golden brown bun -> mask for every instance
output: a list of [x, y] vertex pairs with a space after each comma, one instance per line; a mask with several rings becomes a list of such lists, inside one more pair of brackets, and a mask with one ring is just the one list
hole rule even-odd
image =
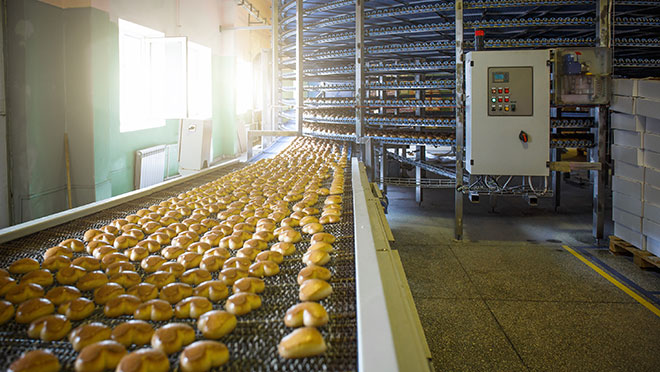
[[330, 260], [330, 256], [328, 252], [318, 249], [308, 250], [303, 256], [302, 260], [307, 266], [314, 265], [322, 266], [327, 264]]
[[312, 216], [308, 215], [300, 220], [300, 223], [303, 227], [309, 224], [319, 223], [317, 222], [319, 222], [317, 217]]
[[243, 249], [249, 249], [261, 251], [268, 248], [268, 243], [265, 241], [260, 239], [254, 238], [253, 238], [244, 242], [242, 250]]
[[86, 346], [97, 342], [110, 339], [112, 331], [110, 327], [98, 322], [85, 324], [78, 327], [69, 333], [68, 338], [69, 342], [72, 344], [74, 351], [79, 351]]
[[245, 270], [247, 270], [251, 264], [252, 263], [250, 259], [243, 257], [232, 257], [225, 261], [224, 265], [223, 263], [223, 268], [237, 268]]
[[218, 279], [226, 285], [229, 286], [233, 285], [239, 279], [247, 277], [249, 274], [247, 270], [235, 268], [228, 268], [223, 270], [218, 274]]
[[279, 265], [272, 261], [259, 261], [252, 264], [249, 268], [249, 275], [255, 277], [259, 277], [259, 278], [267, 276], [274, 276], [280, 272]]
[[24, 258], [15, 261], [9, 266], [8, 271], [13, 274], [23, 274], [27, 273], [31, 271], [37, 270], [40, 268], [39, 263], [36, 259], [30, 258]]
[[112, 245], [115, 239], [115, 235], [108, 233], [102, 233], [97, 235], [92, 238], [92, 241], [97, 241], [105, 243], [109, 245]]
[[192, 285], [197, 285], [205, 281], [211, 280], [212, 278], [211, 274], [206, 270], [198, 268], [196, 268], [185, 271], [180, 278], [181, 282]]
[[17, 286], [17, 284], [16, 280], [8, 276], [3, 276], [5, 277], [0, 277], [0, 296], [3, 296], [15, 287]]
[[287, 217], [282, 220], [280, 224], [281, 226], [298, 227], [300, 224], [300, 220], [295, 218], [289, 217]]
[[101, 262], [101, 266], [104, 270], [110, 265], [117, 262], [128, 262], [129, 260], [127, 256], [121, 253], [116, 252], [118, 253], [111, 253], [102, 257]]
[[87, 230], [84, 234], [84, 239], [83, 237], [84, 242], [90, 242], [93, 238], [93, 237], [102, 233], [104, 233], [100, 230], [96, 229], [89, 229], [91, 230]]
[[308, 234], [313, 234], [324, 231], [323, 226], [323, 225], [317, 222], [313, 223], [309, 223], [303, 226], [302, 228], [302, 232]]
[[71, 301], [61, 304], [58, 309], [58, 313], [65, 315], [68, 319], [76, 321], [84, 319], [90, 316], [94, 312], [95, 308], [94, 302], [88, 299], [83, 297], [79, 297]]
[[299, 292], [299, 299], [302, 301], [317, 301], [325, 298], [331, 295], [332, 291], [332, 287], [326, 281], [319, 279], [308, 279], [301, 284]]
[[166, 262], [162, 265], [161, 265], [159, 270], [158, 271], [168, 272], [174, 275], [175, 279], [181, 277], [185, 271], [185, 269], [183, 265], [177, 262]]
[[175, 309], [175, 316], [178, 318], [197, 318], [201, 315], [213, 309], [213, 305], [208, 298], [199, 296], [192, 296], [182, 300], [176, 304]]
[[273, 250], [267, 250], [269, 251], [265, 251], [261, 252], [255, 257], [256, 261], [270, 261], [274, 262], [278, 264], [282, 263], [283, 259], [283, 254], [277, 251]]
[[172, 283], [163, 287], [160, 291], [159, 298], [172, 304], [176, 303], [187, 297], [192, 296], [193, 292], [193, 288], [189, 285], [184, 283]]
[[214, 272], [219, 270], [222, 268], [226, 258], [214, 255], [204, 256], [200, 263], [200, 268], [206, 270], [210, 272]]
[[152, 255], [141, 260], [140, 266], [145, 272], [150, 273], [158, 271], [163, 264], [168, 261], [164, 257]]
[[154, 285], [160, 289], [169, 284], [174, 282], [176, 279], [175, 275], [172, 273], [164, 271], [158, 271], [151, 274], [144, 279], [144, 283], [149, 283]]
[[265, 289], [265, 283], [262, 279], [254, 277], [243, 278], [238, 280], [234, 283], [232, 288], [234, 293], [246, 292], [255, 293], [262, 293]]
[[313, 235], [311, 239], [312, 244], [318, 242], [325, 242], [331, 244], [335, 242], [336, 238], [332, 235], [328, 233], [321, 232]]
[[253, 261], [259, 253], [262, 250], [258, 249], [246, 247], [245, 247], [237, 251], [236, 256], [237, 257], [247, 258], [248, 260]]
[[237, 324], [237, 320], [234, 314], [224, 311], [218, 310], [214, 310], [205, 313], [198, 318], [197, 327], [206, 339], [218, 339], [233, 331]]
[[135, 272], [129, 271], [123, 271], [110, 275], [109, 280], [111, 282], [119, 284], [125, 288], [129, 288], [140, 283], [141, 282], [141, 278], [139, 274]]
[[317, 208], [309, 207], [305, 207], [307, 208], [303, 208], [302, 212], [303, 212], [311, 216], [312, 215], [316, 215], [320, 212], [319, 211]]
[[119, 362], [127, 353], [126, 348], [121, 344], [111, 340], [104, 340], [84, 347], [80, 352], [75, 362], [75, 370], [78, 372], [101, 372], [109, 369], [113, 369], [117, 366]]
[[43, 258], [45, 259], [56, 256], [63, 256], [69, 258], [73, 257], [73, 252], [70, 248], [59, 246], [55, 246], [46, 250], [44, 254], [43, 253]]
[[328, 214], [322, 216], [319, 221], [322, 224], [331, 224], [340, 222], [340, 218], [338, 215], [332, 214]]
[[11, 287], [5, 294], [5, 299], [15, 304], [18, 304], [30, 299], [44, 296], [44, 289], [40, 285], [33, 283], [21, 283]]
[[108, 278], [103, 272], [99, 271], [92, 271], [94, 272], [89, 272], [84, 275], [78, 280], [76, 284], [77, 288], [83, 291], [87, 291], [95, 289], [104, 285], [108, 282]]
[[200, 249], [191, 247], [195, 244], [202, 243], [207, 244], [210, 246], [217, 246], [219, 243], [220, 239], [224, 237], [224, 234], [223, 234], [219, 232], [214, 232], [213, 231], [206, 233], [201, 239], [200, 237], [200, 242], [192, 244], [190, 245], [188, 249], [194, 249], [199, 253], [204, 253], [198, 251], [202, 249], [201, 248]]
[[127, 249], [124, 253], [128, 257], [130, 261], [140, 261], [145, 258], [149, 256], [149, 250], [145, 247], [135, 247]]
[[118, 253], [117, 249], [109, 245], [99, 245], [99, 246], [93, 249], [92, 252], [93, 257], [99, 260], [101, 260], [106, 256], [114, 253]]
[[221, 239], [218, 245], [221, 248], [236, 250], [241, 248], [243, 244], [243, 239], [240, 237], [235, 236], [231, 235], [233, 236], [227, 236]]
[[334, 250], [331, 244], [323, 242], [316, 242], [311, 245], [308, 249], [308, 251], [315, 250], [320, 250], [324, 251], [328, 253], [332, 253]]
[[213, 368], [221, 366], [229, 360], [229, 351], [225, 344], [215, 341], [206, 341], [198, 341], [186, 347], [180, 356], [180, 370], [183, 372], [200, 372], [209, 371]]
[[110, 300], [119, 296], [120, 295], [125, 294], [125, 289], [119, 284], [112, 282], [110, 282], [94, 290], [94, 299], [95, 303], [102, 305], [106, 304]]
[[52, 341], [59, 340], [65, 337], [71, 329], [71, 323], [65, 316], [57, 314], [58, 315], [48, 315], [37, 319], [32, 322], [29, 327], [27, 333], [29, 338], [39, 338], [44, 341]]
[[149, 349], [140, 349], [124, 356], [117, 367], [116, 372], [166, 372], [170, 370], [170, 364], [166, 354], [159, 350]]
[[105, 269], [105, 273], [108, 275], [112, 275], [118, 273], [126, 271], [136, 271], [136, 269], [134, 265], [128, 262], [122, 261], [124, 262], [118, 262], [111, 264]]
[[159, 245], [158, 249], [157, 250], [153, 250], [152, 253], [157, 251], [161, 249], [163, 245], [170, 244], [173, 237], [176, 236], [176, 231], [175, 233], [173, 229], [172, 231], [174, 232], [174, 236], [171, 235], [167, 232], [155, 232], [148, 236], [148, 240], [152, 240], [158, 243]]
[[113, 318], [114, 317], [118, 317], [122, 315], [132, 315], [141, 303], [140, 299], [135, 296], [123, 294], [116, 297], [110, 300], [105, 304], [104, 308], [104, 312], [105, 316]]
[[181, 255], [186, 252], [186, 248], [179, 246], [170, 246], [163, 248], [160, 253], [164, 258], [169, 259], [176, 259]]
[[158, 241], [154, 239], [147, 239], [141, 241], [137, 243], [136, 247], [143, 247], [147, 249], [149, 253], [153, 253], [159, 251], [161, 247], [161, 243]]
[[224, 259], [224, 260], [228, 259], [231, 255], [228, 249], [216, 247], [211, 249], [207, 251], [202, 255], [205, 257], [212, 256], [216, 256]]
[[22, 324], [29, 323], [33, 321], [38, 318], [51, 314], [56, 310], [52, 302], [44, 298], [40, 298], [36, 298], [30, 299], [20, 304], [16, 310], [15, 321]]
[[46, 293], [45, 298], [51, 301], [56, 306], [61, 304], [75, 299], [81, 296], [80, 290], [74, 287], [70, 286], [60, 286], [52, 288]]
[[138, 240], [138, 239], [131, 235], [125, 234], [126, 235], [121, 235], [115, 238], [114, 243], [113, 241], [113, 246], [119, 250], [124, 250], [128, 248], [133, 247], [137, 244]]
[[167, 354], [171, 354], [179, 351], [186, 345], [192, 343], [195, 339], [195, 332], [193, 328], [186, 324], [182, 323], [169, 323], [155, 331], [151, 339], [151, 344], [153, 348], [161, 351]]
[[234, 294], [228, 298], [225, 304], [225, 309], [226, 311], [235, 315], [243, 315], [248, 313], [253, 310], [258, 309], [261, 305], [261, 300], [259, 296], [253, 293], [247, 292], [242, 292]]
[[126, 294], [133, 295], [139, 298], [143, 302], [157, 298], [159, 294], [158, 288], [152, 284], [146, 283], [140, 283], [133, 286], [126, 290]]
[[199, 284], [193, 291], [194, 296], [200, 296], [205, 297], [214, 302], [217, 302], [221, 300], [226, 298], [229, 294], [228, 288], [222, 281], [218, 280], [210, 280]]
[[261, 240], [265, 242], [269, 242], [275, 239], [275, 237], [272, 231], [257, 231], [252, 235], [252, 239], [254, 239]]
[[14, 307], [10, 302], [2, 300], [0, 300], [0, 325], [1, 325], [9, 321], [14, 315], [15, 311]]
[[53, 276], [50, 271], [43, 269], [32, 271], [23, 275], [19, 283], [33, 283], [38, 284], [44, 287], [47, 287], [53, 284], [54, 280], [53, 281]]
[[[190, 252], [192, 252], [202, 254], [211, 249], [212, 245], [204, 240], [192, 244], [186, 249]], [[204, 237], [201, 239], [205, 239]], [[219, 237], [218, 240], [219, 242]]]
[[158, 299], [154, 299], [143, 303], [137, 307], [133, 315], [135, 319], [141, 320], [164, 321], [171, 319], [173, 315], [172, 307], [169, 303], [163, 300]]
[[120, 324], [112, 330], [111, 338], [127, 347], [134, 345], [141, 346], [149, 343], [154, 331], [152, 326], [147, 322], [140, 320], [131, 320]]
[[202, 254], [193, 252], [187, 252], [177, 257], [177, 262], [183, 265], [185, 269], [189, 269], [197, 267], [200, 265], [202, 258]]
[[320, 266], [314, 265], [310, 265], [300, 271], [297, 278], [297, 282], [301, 285], [305, 281], [311, 279], [319, 279], [327, 281], [331, 278], [331, 272], [326, 268]]
[[278, 240], [281, 242], [293, 243], [297, 243], [301, 241], [302, 240], [302, 236], [301, 235], [298, 231], [292, 230], [287, 230], [282, 233], [278, 235]]
[[329, 317], [324, 307], [316, 302], [303, 302], [290, 307], [286, 312], [284, 321], [286, 326], [291, 327], [299, 327], [303, 326], [312, 327], [320, 327], [325, 325], [329, 322]]
[[86, 270], [80, 266], [70, 265], [72, 266], [65, 267], [59, 270], [55, 276], [55, 277], [59, 284], [66, 285], [73, 284], [77, 282], [80, 278], [86, 274]]
[[64, 267], [70, 266], [73, 263], [70, 259], [64, 256], [54, 256], [47, 259], [45, 259], [42, 264], [42, 267], [50, 271], [57, 271]]
[[81, 267], [87, 271], [95, 271], [101, 269], [101, 264], [99, 260], [93, 257], [87, 256], [81, 256], [72, 260], [70, 264]]
[[295, 330], [291, 333], [283, 338], [278, 346], [279, 355], [285, 358], [301, 358], [323, 354], [327, 349], [327, 347], [320, 332], [315, 328], [311, 327], [303, 327]]
[[61, 370], [61, 366], [56, 356], [49, 351], [40, 349], [26, 352], [17, 360], [12, 363], [7, 371], [8, 372], [58, 372]]

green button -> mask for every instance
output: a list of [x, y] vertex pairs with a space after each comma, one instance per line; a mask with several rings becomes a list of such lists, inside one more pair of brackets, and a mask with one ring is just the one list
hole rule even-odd
[[492, 100], [492, 102], [496, 102], [496, 98], [494, 97], [490, 100]]

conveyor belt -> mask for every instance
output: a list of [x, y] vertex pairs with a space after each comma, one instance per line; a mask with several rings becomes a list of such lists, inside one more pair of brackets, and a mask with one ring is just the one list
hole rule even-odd
[[[328, 312], [330, 320], [327, 326], [319, 328], [329, 349], [322, 356], [299, 359], [283, 359], [278, 355], [277, 346], [283, 337], [292, 331], [284, 325], [283, 318], [287, 309], [298, 302], [297, 274], [304, 266], [301, 259], [309, 240], [304, 240], [296, 245], [298, 251], [284, 260], [280, 265], [280, 274], [265, 278], [266, 290], [261, 295], [262, 305], [259, 309], [238, 317], [238, 325], [233, 332], [219, 340], [228, 346], [231, 360], [220, 371], [348, 371], [357, 369], [357, 343], [353, 208], [352, 199], [351, 170], [350, 165], [345, 172], [343, 203], [343, 213], [339, 223], [325, 225], [325, 231], [336, 236], [335, 251], [328, 267], [332, 273], [331, 283], [334, 294], [320, 302]], [[236, 165], [230, 169], [222, 169], [139, 199], [11, 241], [1, 244], [0, 267], [8, 267], [10, 263], [20, 258], [33, 257], [40, 261], [45, 250], [67, 238], [82, 238], [85, 231], [92, 228], [99, 228], [115, 220], [218, 178], [241, 167]], [[0, 367], [6, 368], [25, 351], [41, 348], [51, 349], [59, 359], [64, 371], [72, 370], [77, 354], [66, 339], [53, 342], [45, 342], [28, 338], [26, 332], [28, 326], [11, 322], [0, 326]], [[97, 305], [95, 312], [85, 320], [72, 322], [73, 328], [85, 323], [96, 321], [112, 326], [134, 318], [130, 315], [117, 318], [105, 318], [101, 306]], [[178, 352], [170, 356], [172, 368], [178, 368]], [[185, 322], [196, 328], [194, 319], [174, 319], [170, 322]], [[214, 309], [222, 309], [224, 301], [214, 304]], [[321, 209], [325, 198], [321, 197], [316, 207]], [[169, 322], [151, 322], [156, 328]], [[93, 298], [91, 291], [82, 293], [86, 298]], [[145, 277], [144, 271], [137, 265], [139, 274]], [[197, 330], [197, 341], [204, 338]], [[214, 272], [213, 279], [217, 278], [218, 273]]]

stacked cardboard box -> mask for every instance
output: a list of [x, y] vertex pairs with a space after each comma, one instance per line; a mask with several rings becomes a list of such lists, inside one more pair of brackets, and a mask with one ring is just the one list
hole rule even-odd
[[614, 79], [611, 107], [611, 125], [613, 132], [612, 157], [614, 162], [613, 191], [613, 215], [615, 235], [639, 248], [648, 250], [660, 257], [660, 80]]

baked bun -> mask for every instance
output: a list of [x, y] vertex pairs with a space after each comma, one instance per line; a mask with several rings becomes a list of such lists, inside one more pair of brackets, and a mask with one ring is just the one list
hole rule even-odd
[[181, 282], [192, 285], [197, 285], [205, 281], [211, 280], [212, 278], [211, 274], [206, 270], [199, 268], [196, 268], [185, 271], [180, 278]]
[[4, 276], [6, 277], [0, 277], [0, 296], [4, 296], [6, 294], [12, 289], [17, 286], [17, 284], [16, 280], [8, 276]]
[[101, 372], [109, 369], [113, 369], [117, 366], [119, 362], [127, 353], [126, 348], [121, 344], [111, 340], [105, 340], [87, 346], [82, 349], [75, 361], [74, 367], [76, 372]]
[[131, 261], [140, 261], [145, 258], [149, 256], [149, 250], [145, 247], [134, 247], [126, 250], [124, 253], [129, 259]]
[[175, 307], [175, 317], [180, 318], [197, 318], [201, 315], [213, 309], [213, 305], [208, 298], [199, 296], [193, 296], [184, 299], [177, 303]]
[[259, 296], [253, 293], [247, 292], [242, 292], [234, 294], [228, 298], [225, 304], [225, 309], [226, 311], [235, 315], [243, 315], [248, 313], [253, 310], [258, 309], [261, 305], [261, 300]]
[[101, 269], [101, 264], [99, 260], [93, 257], [89, 256], [81, 256], [72, 260], [70, 264], [81, 267], [87, 271], [95, 271]]
[[[170, 244], [173, 237], [168, 234], [169, 233], [163, 232], [153, 232], [155, 233], [150, 233], [152, 234], [148, 236], [148, 240], [156, 241], [159, 245], [158, 251], [164, 245]], [[157, 251], [158, 250], [153, 250], [152, 253]], [[176, 232], [173, 233], [176, 234]]]
[[198, 318], [197, 327], [207, 339], [218, 339], [228, 334], [234, 330], [237, 324], [237, 320], [234, 314], [224, 311], [218, 310], [214, 310], [205, 313]]
[[132, 272], [136, 271], [136, 267], [132, 264], [128, 262], [122, 261], [124, 262], [117, 262], [110, 265], [105, 269], [105, 273], [108, 275], [112, 275], [114, 274], [123, 272], [128, 271]]
[[247, 270], [252, 263], [250, 259], [245, 257], [233, 257], [229, 259], [223, 264], [223, 268], [236, 268], [240, 269]]
[[25, 274], [21, 278], [20, 283], [33, 283], [41, 285], [43, 287], [47, 287], [53, 284], [54, 280], [53, 281], [53, 276], [50, 271], [43, 269], [35, 270]]
[[76, 287], [82, 291], [87, 291], [95, 289], [104, 285], [108, 282], [108, 278], [103, 272], [99, 271], [92, 271], [94, 272], [89, 272], [82, 276], [76, 283]]
[[[219, 232], [214, 232], [212, 231], [205, 234], [200, 238], [200, 242], [197, 242], [199, 243], [203, 243], [208, 244], [211, 246], [217, 246], [219, 243], [220, 239], [224, 237], [225, 235]], [[189, 251], [193, 245], [197, 243], [195, 243], [190, 245], [189, 247]], [[199, 252], [199, 250], [195, 250], [199, 253], [203, 253], [204, 252]]]
[[153, 253], [159, 251], [161, 247], [161, 243], [158, 241], [154, 239], [147, 239], [141, 241], [137, 243], [136, 247], [142, 247], [147, 249], [149, 253]]
[[251, 265], [248, 271], [250, 276], [257, 277], [273, 276], [279, 273], [280, 269], [278, 264], [272, 261], [258, 261]]
[[112, 282], [110, 282], [94, 290], [94, 300], [96, 304], [102, 305], [106, 304], [110, 300], [119, 296], [125, 294], [125, 289], [119, 284]]
[[217, 341], [204, 340], [195, 342], [189, 345], [184, 349], [179, 358], [180, 370], [183, 372], [202, 372], [209, 371], [213, 368], [224, 365], [229, 359], [229, 351], [226, 345]]
[[210, 280], [199, 284], [193, 291], [194, 296], [201, 296], [207, 298], [213, 302], [217, 302], [228, 297], [229, 293], [227, 286], [223, 282], [219, 280]]
[[15, 312], [14, 306], [10, 302], [2, 300], [0, 300], [0, 325], [4, 324], [7, 322], [14, 316]]
[[121, 253], [115, 252], [117, 253], [111, 253], [107, 255], [104, 256], [101, 260], [101, 265], [102, 269], [105, 269], [110, 265], [117, 262], [125, 262], [129, 261], [128, 257], [125, 255]]
[[187, 252], [177, 257], [177, 262], [183, 265], [185, 269], [189, 269], [197, 267], [200, 265], [202, 258], [202, 254], [193, 252]]
[[294, 244], [293, 243], [285, 242], [280, 242], [271, 246], [270, 250], [275, 251], [283, 255], [283, 256], [287, 256], [292, 254], [296, 252], [296, 249]]
[[325, 242], [331, 244], [333, 244], [336, 240], [336, 238], [332, 235], [328, 233], [322, 232], [321, 232], [314, 234], [311, 238], [311, 240], [312, 244], [318, 242]]
[[195, 339], [195, 330], [190, 326], [183, 323], [170, 323], [156, 330], [151, 339], [151, 344], [153, 348], [161, 351], [167, 354], [175, 353], [181, 350], [186, 345], [192, 343]]
[[224, 260], [228, 259], [231, 255], [228, 249], [216, 247], [204, 252], [203, 256], [205, 257], [212, 256], [216, 256], [224, 259]]
[[186, 252], [186, 248], [179, 246], [170, 246], [163, 248], [160, 253], [164, 257], [169, 260], [176, 259], [181, 255]]
[[23, 274], [27, 273], [31, 271], [37, 270], [40, 268], [39, 263], [36, 259], [30, 258], [24, 258], [15, 261], [9, 266], [8, 271], [13, 274]]
[[319, 223], [324, 225], [327, 224], [331, 224], [340, 222], [340, 216], [333, 214], [325, 214], [324, 216], [323, 214], [319, 220]]
[[331, 244], [323, 242], [316, 242], [311, 245], [308, 249], [308, 251], [315, 250], [319, 250], [324, 251], [328, 253], [332, 253], [334, 250]]
[[173, 283], [176, 279], [174, 274], [169, 272], [163, 271], [158, 271], [151, 274], [144, 279], [144, 283], [149, 283], [154, 285], [160, 289], [164, 287], [169, 284]]
[[226, 259], [219, 256], [212, 255], [208, 256], [204, 256], [201, 261], [199, 267], [210, 272], [214, 272], [220, 270], [223, 266]]
[[95, 309], [95, 305], [93, 301], [83, 297], [79, 297], [71, 301], [61, 304], [58, 308], [58, 313], [65, 315], [69, 319], [75, 321], [84, 319], [88, 317], [93, 313]]
[[132, 315], [141, 303], [140, 299], [135, 296], [123, 294], [116, 297], [110, 300], [105, 304], [104, 308], [104, 312], [105, 316], [112, 318], [121, 316], [122, 315]]
[[261, 250], [260, 249], [245, 247], [237, 251], [236, 256], [237, 257], [247, 258], [248, 260], [253, 261]]
[[117, 249], [111, 246], [106, 244], [102, 244], [92, 250], [92, 255], [95, 259], [101, 260], [106, 256], [114, 253], [118, 253]]
[[302, 285], [304, 281], [311, 279], [319, 279], [327, 281], [331, 278], [331, 273], [328, 269], [321, 266], [313, 265], [309, 265], [301, 270], [298, 275], [297, 280], [298, 284]]
[[90, 242], [95, 236], [100, 234], [104, 232], [103, 231], [96, 229], [89, 229], [91, 230], [87, 230], [84, 234], [83, 241], [86, 242]]
[[143, 302], [151, 300], [157, 298], [159, 295], [159, 290], [155, 285], [147, 283], [140, 283], [131, 287], [126, 290], [126, 294], [132, 295], [137, 297]]
[[221, 248], [236, 250], [241, 248], [244, 240], [240, 237], [235, 236], [231, 235], [232, 236], [227, 236], [221, 239], [218, 245]]
[[327, 347], [320, 332], [314, 327], [303, 327], [295, 330], [291, 333], [283, 338], [278, 346], [279, 355], [285, 358], [301, 358], [323, 354], [327, 349]]
[[129, 288], [140, 283], [141, 282], [141, 278], [139, 274], [135, 272], [129, 271], [123, 271], [110, 275], [109, 280], [110, 281], [118, 284], [125, 288]]
[[259, 253], [255, 258], [256, 261], [271, 261], [277, 264], [281, 264], [283, 260], [283, 256], [280, 252], [269, 250], [268, 251], [264, 251]]
[[175, 278], [179, 278], [186, 271], [185, 267], [181, 264], [177, 262], [165, 262], [165, 263], [161, 265], [159, 270], [158, 271], [168, 272], [174, 275]]
[[[194, 243], [193, 243], [186, 249], [190, 252], [192, 252], [202, 254], [211, 249], [213, 245], [203, 240], [202, 241]], [[218, 243], [219, 241], [220, 237], [219, 239], [218, 237]], [[205, 239], [204, 237], [201, 239]]]
[[154, 299], [143, 303], [139, 305], [136, 309], [133, 314], [135, 319], [142, 320], [162, 321], [166, 321], [172, 318], [173, 314], [171, 304], [163, 300], [158, 299]]
[[112, 331], [110, 327], [98, 322], [85, 324], [78, 327], [69, 333], [68, 338], [69, 342], [72, 344], [74, 351], [79, 351], [86, 346], [97, 342], [110, 339]]
[[139, 349], [124, 356], [121, 360], [115, 371], [116, 372], [166, 372], [170, 370], [170, 364], [167, 355], [160, 350], [148, 349]]
[[155, 255], [151, 255], [141, 260], [140, 266], [146, 273], [150, 273], [158, 271], [160, 267], [168, 260], [163, 257]]
[[247, 277], [238, 280], [234, 283], [232, 288], [234, 293], [246, 292], [253, 293], [262, 293], [265, 289], [265, 283], [262, 279], [254, 277]]
[[312, 222], [314, 223], [309, 223], [305, 225], [301, 229], [303, 233], [309, 234], [313, 234], [318, 233], [323, 231], [323, 225], [317, 222]]
[[46, 293], [45, 298], [51, 301], [56, 306], [61, 304], [75, 299], [81, 296], [80, 290], [74, 287], [70, 286], [58, 286], [51, 289]]
[[5, 294], [5, 299], [15, 304], [21, 303], [30, 299], [44, 296], [44, 289], [40, 285], [33, 283], [21, 283], [11, 287]]
[[18, 359], [11, 364], [6, 372], [58, 372], [61, 370], [61, 366], [56, 356], [52, 354], [49, 350], [44, 350], [40, 349], [26, 352]]
[[55, 246], [46, 250], [44, 254], [43, 253], [43, 258], [45, 259], [56, 256], [63, 256], [69, 258], [73, 257], [73, 252], [70, 248], [59, 246]]
[[127, 347], [134, 345], [141, 346], [149, 343], [154, 332], [153, 327], [147, 322], [140, 320], [131, 320], [120, 324], [113, 329], [111, 334], [111, 338]]
[[55, 277], [59, 284], [67, 285], [76, 283], [80, 278], [86, 274], [86, 270], [78, 266], [72, 265], [63, 268], [59, 270], [55, 276]]
[[54, 256], [48, 258], [43, 261], [42, 265], [43, 269], [51, 271], [57, 271], [64, 267], [70, 266], [73, 263], [70, 259], [64, 256]]
[[247, 270], [235, 268], [228, 268], [224, 269], [219, 273], [218, 278], [221, 282], [228, 286], [233, 285], [239, 279], [247, 277], [249, 274]]
[[303, 302], [290, 307], [286, 312], [284, 321], [286, 326], [291, 327], [299, 327], [303, 326], [312, 327], [320, 327], [325, 325], [329, 322], [329, 317], [324, 307], [316, 302]]
[[311, 265], [315, 265], [322, 266], [327, 264], [330, 260], [330, 255], [326, 251], [314, 249], [315, 250], [308, 250], [303, 256], [302, 260], [307, 266]]
[[26, 301], [20, 304], [16, 310], [15, 321], [20, 324], [24, 324], [29, 323], [33, 321], [38, 318], [51, 314], [55, 311], [55, 307], [52, 302], [44, 298], [33, 298]]
[[302, 301], [318, 301], [322, 299], [326, 298], [331, 295], [332, 291], [332, 287], [326, 281], [319, 279], [308, 279], [301, 284], [299, 292], [299, 299]]
[[172, 283], [165, 286], [160, 290], [159, 298], [172, 304], [177, 303], [183, 299], [192, 295], [193, 293], [193, 288], [189, 285], [184, 283], [180, 283]]
[[134, 236], [130, 235], [121, 235], [117, 237], [116, 237], [114, 241], [113, 242], [113, 246], [119, 250], [124, 250], [130, 247], [134, 247], [137, 244], [138, 240]]
[[303, 227], [309, 224], [318, 223], [318, 218], [310, 215], [308, 215], [300, 220], [300, 223]]
[[48, 315], [37, 319], [32, 322], [29, 327], [27, 333], [29, 338], [39, 338], [44, 341], [54, 341], [59, 340], [65, 337], [71, 329], [71, 323], [64, 315]]
[[300, 220], [295, 218], [287, 217], [282, 220], [280, 224], [281, 226], [298, 227], [300, 224]]

